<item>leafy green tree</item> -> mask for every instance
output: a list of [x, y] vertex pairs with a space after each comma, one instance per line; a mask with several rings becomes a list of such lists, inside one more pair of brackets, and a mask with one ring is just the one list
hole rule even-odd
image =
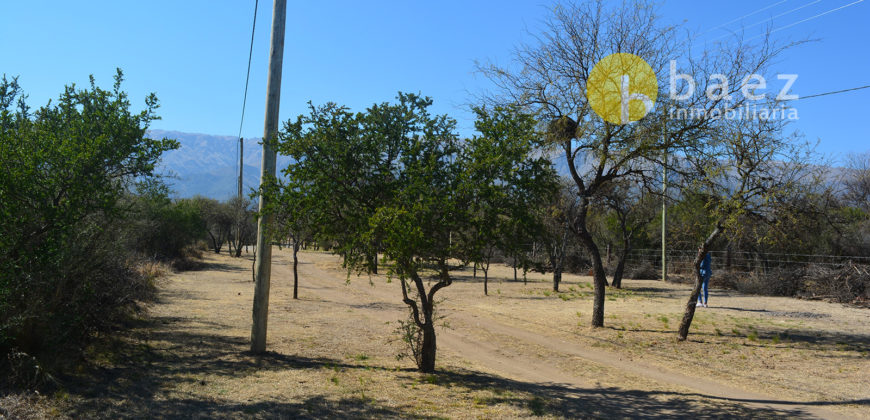
[[232, 208], [229, 204], [221, 202], [217, 200], [200, 196], [195, 196], [192, 200], [202, 218], [203, 226], [209, 238], [213, 252], [218, 253], [222, 250], [224, 244], [229, 240], [230, 236], [233, 231], [233, 227], [237, 218], [236, 209]]
[[129, 197], [131, 207], [126, 217], [129, 221], [127, 229], [129, 233], [127, 240], [129, 248], [141, 253], [150, 258], [167, 261], [183, 258], [185, 249], [205, 237], [204, 223], [197, 208], [188, 200], [173, 201], [169, 196], [169, 189], [160, 179], [146, 179], [136, 184], [136, 194]]
[[469, 252], [467, 259], [480, 263], [484, 276], [484, 293], [488, 295], [488, 277], [490, 262], [497, 249], [517, 256], [522, 239], [541, 229], [541, 225], [535, 215], [534, 209], [546, 203], [556, 188], [556, 179], [551, 162], [542, 156], [531, 158], [541, 141], [535, 129], [537, 123], [531, 115], [521, 113], [515, 108], [496, 107], [492, 110], [474, 108], [477, 118], [474, 126], [480, 134], [467, 141], [463, 148], [462, 161], [462, 193], [473, 198], [468, 204], [470, 219], [470, 230], [465, 234]]
[[[451, 240], [451, 232], [460, 232], [467, 226], [466, 201], [457, 193], [460, 169], [455, 160], [459, 151], [457, 139], [448, 131], [442, 131], [436, 135], [417, 138], [411, 144], [403, 158], [402, 185], [394, 199], [381, 205], [371, 220], [371, 229], [363, 235], [369, 238], [379, 238], [384, 247], [384, 253], [389, 265], [388, 273], [399, 279], [403, 300], [411, 309], [411, 319], [417, 328], [416, 342], [412, 347], [418, 368], [424, 372], [433, 372], [435, 368], [436, 346], [435, 323], [435, 294], [452, 283], [450, 260], [465, 254]], [[427, 289], [424, 279], [430, 270], [434, 271], [434, 284]], [[443, 129], [452, 130], [452, 123]]]
[[[456, 122], [444, 116], [433, 117], [427, 111], [433, 100], [416, 95], [399, 93], [397, 104], [375, 104], [363, 113], [353, 114], [345, 108], [331, 103], [321, 107], [311, 106], [310, 114], [287, 123], [280, 137], [279, 151], [295, 160], [283, 172], [288, 181], [283, 189], [284, 199], [275, 202], [298, 201], [300, 207], [286, 210], [286, 214], [303, 212], [311, 218], [314, 237], [334, 243], [333, 252], [342, 255], [349, 272], [374, 272], [378, 264], [376, 253], [380, 247], [389, 263], [389, 273], [400, 280], [404, 300], [409, 306], [420, 343], [415, 354], [419, 369], [432, 372], [435, 360], [434, 293], [450, 284], [447, 261], [458, 256], [450, 241], [451, 231], [457, 231], [465, 213], [457, 203], [458, 163], [459, 143], [453, 131]], [[424, 267], [437, 266], [439, 282], [427, 293], [422, 279]], [[409, 282], [415, 286], [409, 293]]]
[[[434, 372], [436, 355], [435, 314], [435, 294], [452, 283], [451, 261], [465, 260], [479, 249], [469, 237], [463, 237], [475, 221], [473, 204], [481, 190], [507, 196], [528, 191], [520, 200], [533, 200], [534, 194], [548, 189], [537, 185], [552, 176], [547, 163], [532, 157], [531, 134], [517, 135], [512, 130], [534, 126], [530, 118], [504, 110], [479, 115], [489, 133], [463, 143], [455, 134], [455, 121], [445, 116], [431, 116], [428, 111], [433, 100], [416, 95], [400, 93], [397, 102], [374, 105], [362, 113], [354, 114], [335, 104], [311, 108], [310, 114], [287, 123], [280, 137], [279, 150], [294, 160], [283, 172], [287, 181], [273, 183], [261, 192], [273, 196], [276, 206], [264, 210], [288, 215], [289, 226], [301, 219], [316, 239], [334, 243], [333, 251], [343, 256], [348, 272], [373, 272], [379, 263], [373, 256], [380, 250], [389, 276], [400, 283], [403, 301], [409, 308], [410, 323], [406, 323], [406, 336], [419, 369], [424, 372]], [[482, 178], [478, 174], [500, 172], [502, 176]], [[496, 188], [479, 182], [498, 184]], [[497, 144], [505, 146], [503, 154]], [[494, 127], [501, 124], [511, 129]]]
[[[162, 153], [178, 147], [174, 140], [146, 138], [148, 124], [156, 119], [157, 99], [153, 94], [147, 97], [145, 110], [132, 113], [127, 94], [121, 90], [123, 74], [118, 70], [113, 88], [108, 90], [97, 87], [92, 76], [88, 89], [78, 89], [73, 85], [67, 86], [56, 102], [50, 102], [31, 113], [16, 79], [0, 78], [0, 351], [6, 352], [13, 348], [37, 356], [69, 354], [70, 345], [81, 343], [95, 331], [107, 328], [134, 305], [136, 299], [147, 287], [128, 267], [126, 250], [118, 246], [125, 213], [121, 203], [134, 181], [151, 177]], [[55, 361], [55, 357], [44, 357], [43, 361]]]
[[397, 159], [405, 129], [409, 133], [420, 132], [420, 127], [414, 126], [415, 113], [422, 111], [417, 98], [412, 95], [402, 95], [399, 105], [380, 104], [372, 106], [369, 113], [354, 114], [344, 107], [331, 103], [318, 107], [311, 106], [309, 115], [299, 116], [294, 122], [288, 121], [280, 135], [279, 151], [296, 159], [283, 171], [293, 188], [304, 186], [305, 197], [316, 206], [306, 208], [306, 212], [318, 227], [317, 236], [336, 245], [335, 251], [353, 265], [359, 257], [366, 259], [373, 272], [377, 271], [377, 243], [361, 242], [361, 237], [357, 233], [368, 227], [368, 221], [381, 201], [388, 200], [395, 192], [394, 172], [399, 163]]
[[306, 189], [292, 184], [293, 180], [285, 181], [276, 179], [272, 179], [263, 186], [264, 193], [273, 198], [267, 202], [267, 206], [264, 211], [275, 215], [274, 225], [269, 227], [269, 236], [279, 241], [289, 239], [291, 243], [293, 256], [293, 298], [298, 300], [298, 253], [303, 243], [312, 239], [315, 229], [313, 216], [317, 210], [317, 204], [308, 200], [312, 199], [306, 193]]

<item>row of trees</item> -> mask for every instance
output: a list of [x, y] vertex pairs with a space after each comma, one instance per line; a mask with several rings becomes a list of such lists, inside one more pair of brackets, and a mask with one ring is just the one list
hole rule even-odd
[[[680, 339], [688, 337], [701, 280], [698, 270], [702, 256], [711, 248], [765, 246], [794, 251], [825, 248], [834, 253], [867, 253], [870, 171], [867, 156], [855, 156], [841, 184], [815, 162], [809, 146], [787, 132], [784, 120], [714, 118], [749, 101], [739, 85], [716, 83], [716, 76], [738, 81], [744, 74], [761, 73], [786, 49], [765, 40], [750, 45], [739, 40], [710, 49], [694, 60], [690, 38], [679, 38], [675, 28], [658, 22], [653, 5], [639, 0], [617, 6], [592, 1], [558, 6], [537, 44], [519, 47], [513, 67], [480, 66], [497, 88], [475, 108], [477, 135], [462, 140], [449, 116], [430, 114], [431, 98], [401, 92], [395, 102], [376, 104], [359, 113], [333, 103], [310, 107], [310, 112], [286, 123], [275, 146], [293, 160], [280, 179], [267, 179], [259, 192], [270, 197], [262, 213], [276, 216], [268, 234], [292, 243], [294, 259], [304, 241], [320, 242], [342, 256], [349, 274], [385, 272], [400, 284], [402, 301], [408, 306], [407, 338], [419, 368], [427, 373], [435, 370], [435, 295], [453, 282], [455, 269], [472, 265], [482, 271], [484, 295], [488, 293], [489, 269], [496, 258], [508, 259], [516, 269], [550, 271], [557, 291], [563, 270], [590, 266], [594, 281], [592, 327], [603, 327], [606, 286], [620, 287], [631, 247], [654, 244], [660, 203], [665, 199], [675, 211], [675, 242], [698, 249], [694, 262], [695, 281], [679, 331]], [[149, 95], [144, 112], [132, 113], [119, 70], [113, 89], [68, 87], [58, 100], [31, 112], [15, 79], [0, 81], [0, 321], [0, 352], [53, 360], [124, 317], [153, 290], [152, 277], [138, 269], [141, 259], [172, 261], [185, 257], [191, 245], [204, 240], [216, 254], [226, 246], [237, 258], [254, 239], [253, 209], [244, 197], [222, 202], [200, 197], [175, 201], [154, 171], [161, 154], [178, 146], [172, 139], [148, 139], [144, 132], [156, 117], [157, 99]], [[687, 100], [664, 99], [639, 122], [615, 125], [600, 118], [592, 110], [585, 93], [593, 65], [612, 52], [632, 53], [649, 62], [664, 88], [671, 57], [685, 57], [685, 72], [702, 82], [691, 92], [676, 86]], [[700, 109], [699, 118], [673, 119], [674, 109]], [[674, 187], [664, 192], [659, 177], [665, 168]], [[609, 267], [610, 248], [617, 257], [615, 266]]]
[[[782, 120], [726, 119], [721, 116], [748, 103], [752, 94], [742, 93], [740, 83], [722, 83], [722, 79], [737, 81], [750, 74], [766, 74], [770, 63], [791, 45], [776, 46], [768, 37], [752, 44], [737, 37], [733, 42], [714, 45], [697, 55], [690, 35], [681, 38], [674, 26], [661, 23], [651, 2], [637, 1], [610, 7], [602, 1], [591, 1], [557, 6], [537, 44], [518, 47], [514, 66], [481, 65], [480, 70], [496, 83], [497, 92], [484, 98], [488, 102], [517, 104], [540, 118], [551, 143], [561, 149], [565, 164], [577, 189], [578, 203], [569, 227], [590, 256], [594, 277], [592, 327], [603, 327], [606, 277], [599, 244], [590, 228], [590, 214], [596, 199], [619, 187], [643, 190], [663, 166], [677, 174], [683, 187], [698, 192], [709, 215], [708, 234], [698, 244], [695, 287], [687, 302], [679, 336], [686, 339], [702, 281], [698, 269], [705, 253], [724, 232], [739, 230], [741, 215], [765, 215], [772, 205], [803, 191], [795, 186], [804, 179], [806, 150], [785, 139]], [[635, 54], [645, 60], [657, 75], [660, 101], [642, 120], [627, 124], [613, 124], [595, 115], [586, 94], [592, 68], [603, 58], [615, 52]], [[695, 88], [690, 90], [687, 84], [670, 86], [676, 92], [667, 92], [671, 60], [679, 57], [684, 64], [677, 70], [694, 78]], [[673, 118], [677, 109], [695, 109], [697, 118]]]
[[255, 244], [256, 226], [254, 218], [254, 211], [250, 200], [244, 197], [233, 197], [223, 202], [205, 197], [197, 196], [191, 199], [184, 199], [178, 201], [188, 203], [197, 210], [201, 218], [201, 228], [207, 237], [207, 241], [212, 251], [219, 254], [226, 244], [229, 254], [238, 258], [248, 246]]
[[483, 263], [484, 272], [495, 249], [510, 250], [511, 241], [519, 232], [535, 229], [532, 213], [555, 189], [556, 175], [547, 158], [535, 152], [539, 139], [535, 131], [535, 120], [513, 108], [476, 109], [478, 136], [460, 141], [455, 132], [455, 121], [445, 116], [428, 113], [433, 100], [413, 94], [399, 93], [396, 103], [375, 104], [364, 112], [352, 113], [346, 108], [332, 103], [310, 109], [310, 113], [286, 124], [276, 148], [294, 160], [283, 172], [283, 180], [274, 180], [262, 190], [271, 205], [263, 211], [275, 213], [280, 222], [272, 235], [310, 236], [333, 244], [333, 250], [343, 256], [348, 272], [376, 272], [384, 266], [389, 276], [400, 283], [403, 302], [409, 306], [411, 333], [407, 338], [420, 371], [433, 372], [436, 353], [435, 316], [436, 293], [453, 282], [451, 270], [473, 261]]
[[[434, 295], [452, 282], [452, 269], [471, 264], [482, 270], [486, 295], [489, 266], [496, 254], [509, 259], [516, 268], [551, 270], [556, 291], [565, 265], [580, 245], [593, 275], [594, 291], [591, 326], [603, 327], [608, 270], [601, 253], [613, 244], [617, 257], [610, 284], [620, 288], [627, 256], [635, 243], [650, 244], [662, 200], [681, 208], [685, 217], [681, 240], [698, 249], [694, 262], [694, 283], [679, 330], [680, 340], [688, 336], [701, 283], [699, 264], [710, 248], [752, 237], [758, 242], [782, 240], [792, 227], [815, 214], [830, 214], [826, 197], [833, 197], [833, 183], [813, 161], [812, 148], [787, 132], [786, 119], [721, 118], [728, 110], [739, 108], [755, 98], [737, 82], [730, 86], [721, 80], [739, 80], [749, 74], [765, 74], [771, 62], [795, 44], [777, 45], [767, 38], [751, 44], [739, 38], [696, 53], [690, 34], [682, 38], [675, 27], [660, 22], [650, 2], [636, 1], [614, 6], [597, 0], [556, 6], [537, 44], [520, 46], [511, 67], [481, 64], [480, 70], [497, 88], [480, 99], [475, 126], [479, 135], [459, 140], [453, 119], [429, 115], [430, 98], [400, 93], [396, 103], [377, 104], [358, 114], [333, 103], [311, 108], [309, 114], [287, 122], [275, 147], [293, 160], [280, 180], [270, 180], [260, 192], [269, 196], [267, 212], [277, 215], [273, 235], [331, 242], [350, 273], [377, 273], [381, 264], [400, 283], [403, 301], [408, 305], [413, 327], [409, 336], [419, 369], [431, 373], [435, 364]], [[593, 66], [614, 51], [641, 56], [658, 76], [662, 99], [643, 119], [630, 124], [612, 124], [594, 113], [585, 94]], [[693, 75], [697, 87], [671, 86], [683, 99], [669, 99], [665, 93], [672, 57], [683, 60], [679, 72]], [[680, 109], [698, 109], [697, 118], [673, 118]], [[663, 192], [660, 173], [666, 168], [672, 188]], [[567, 179], [560, 181], [553, 167], [557, 164], [565, 170]], [[758, 105], [777, 108], [780, 104], [769, 100]], [[867, 198], [852, 191], [850, 197]]]

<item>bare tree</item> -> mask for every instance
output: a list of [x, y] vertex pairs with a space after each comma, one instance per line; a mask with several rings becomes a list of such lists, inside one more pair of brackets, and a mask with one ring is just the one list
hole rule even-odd
[[553, 203], [542, 208], [543, 229], [540, 240], [546, 253], [550, 268], [553, 272], [553, 291], [558, 292], [565, 266], [566, 257], [569, 251], [569, 245], [570, 224], [577, 209], [577, 196], [573, 182], [569, 180], [563, 180], [560, 190]]
[[778, 223], [774, 217], [781, 217], [784, 208], [802, 194], [815, 189], [807, 186], [819, 183], [822, 177], [818, 172], [819, 167], [812, 166], [807, 163], [812, 155], [807, 144], [796, 141], [796, 137], [783, 134], [785, 120], [740, 119], [727, 121], [692, 153], [686, 156], [690, 187], [706, 197], [706, 207], [712, 221], [708, 235], [700, 244], [693, 262], [694, 286], [687, 302], [679, 330], [679, 340], [686, 340], [692, 322], [703, 279], [700, 272], [701, 262], [716, 240], [727, 232], [739, 233], [746, 217], [771, 225]]
[[[563, 151], [567, 168], [578, 189], [578, 209], [570, 228], [587, 251], [592, 262], [594, 278], [594, 295], [591, 322], [593, 327], [603, 327], [606, 277], [598, 245], [589, 229], [587, 220], [592, 199], [609, 183], [639, 174], [649, 167], [643, 163], [649, 160], [660, 162], [665, 151], [696, 141], [716, 120], [710, 110], [724, 112], [727, 107], [740, 106], [745, 98], [729, 96], [741, 90], [737, 83], [723, 86], [705, 76], [719, 74], [734, 82], [763, 68], [783, 49], [773, 48], [765, 37], [756, 46], [740, 42], [694, 53], [690, 34], [678, 39], [677, 29], [658, 20], [653, 3], [648, 1], [627, 1], [616, 6], [597, 0], [557, 5], [542, 34], [537, 36], [537, 45], [520, 45], [515, 52], [515, 66], [479, 65], [479, 70], [496, 84], [496, 93], [484, 97], [485, 102], [513, 102], [534, 111], [545, 126], [554, 148]], [[691, 93], [686, 84], [674, 88], [671, 93], [686, 96], [679, 105], [701, 111], [698, 118], [687, 118], [676, 121], [668, 119], [674, 101], [664, 100], [640, 121], [627, 124], [612, 124], [595, 115], [587, 99], [587, 86], [593, 67], [603, 58], [617, 52], [635, 54], [648, 63], [657, 77], [661, 98], [669, 84], [672, 59], [681, 59], [680, 72], [685, 71], [701, 81]], [[708, 88], [722, 95], [706, 95]]]
[[636, 233], [645, 228], [656, 215], [655, 206], [658, 203], [653, 200], [657, 195], [650, 194], [648, 179], [641, 177], [623, 178], [618, 182], [611, 183], [609, 188], [605, 190], [599, 199], [604, 211], [608, 211], [615, 217], [618, 239], [621, 243], [617, 257], [617, 264], [613, 272], [611, 286], [620, 288], [628, 255], [631, 251]]
[[228, 233], [227, 240], [231, 251], [235, 257], [240, 257], [244, 246], [255, 242], [256, 226], [253, 214], [253, 208], [251, 200], [243, 197], [233, 197], [226, 203], [228, 212], [232, 219], [231, 226], [232, 232]]
[[845, 192], [845, 197], [848, 203], [862, 209], [866, 212], [870, 212], [870, 151], [863, 153], [849, 155], [846, 167], [847, 171], [844, 182]]

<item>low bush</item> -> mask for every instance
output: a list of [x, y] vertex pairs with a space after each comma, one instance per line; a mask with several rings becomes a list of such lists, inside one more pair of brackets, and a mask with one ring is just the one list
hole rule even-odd
[[661, 278], [661, 270], [653, 266], [650, 262], [645, 261], [640, 263], [627, 266], [624, 277], [639, 280], [655, 280]]

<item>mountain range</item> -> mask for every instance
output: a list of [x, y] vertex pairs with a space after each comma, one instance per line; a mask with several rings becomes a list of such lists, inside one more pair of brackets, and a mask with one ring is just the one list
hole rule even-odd
[[[172, 190], [175, 197], [188, 198], [197, 195], [223, 200], [233, 196], [237, 193], [238, 167], [238, 138], [234, 136], [225, 136], [162, 130], [149, 130], [147, 136], [151, 138], [168, 138], [177, 140], [181, 146], [177, 149], [163, 154], [157, 172], [165, 176], [165, 180]], [[259, 138], [249, 138], [244, 141], [243, 188], [245, 195], [258, 186], [259, 182], [262, 151]], [[289, 158], [278, 155], [277, 166], [279, 171], [289, 163]]]
[[[237, 193], [238, 165], [238, 139], [234, 136], [225, 136], [162, 130], [149, 130], [147, 135], [152, 138], [168, 138], [177, 140], [181, 145], [178, 149], [164, 153], [157, 172], [163, 175], [173, 191], [173, 197], [187, 198], [199, 195], [222, 200], [232, 197]], [[244, 193], [248, 194], [259, 185], [262, 150], [259, 138], [247, 138], [244, 143]], [[557, 155], [553, 160], [557, 173], [562, 176], [568, 176], [569, 172], [564, 158]], [[845, 173], [843, 168], [831, 167], [826, 174], [831, 182], [840, 182]], [[277, 159], [278, 175], [291, 161], [289, 157], [279, 155]]]

